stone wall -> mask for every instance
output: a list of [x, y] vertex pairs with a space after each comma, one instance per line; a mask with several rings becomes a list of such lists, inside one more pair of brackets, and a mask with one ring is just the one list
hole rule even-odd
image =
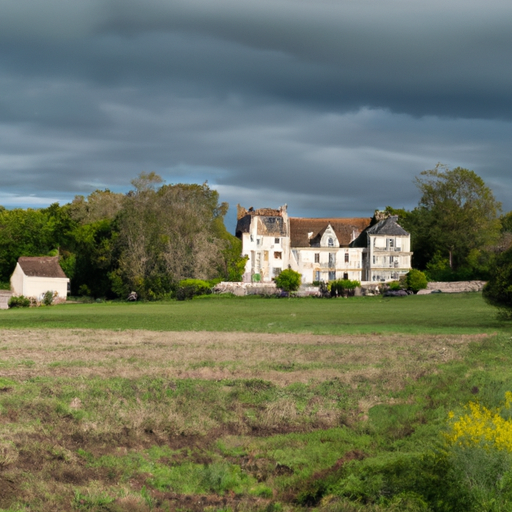
[[427, 285], [427, 289], [418, 291], [418, 294], [428, 294], [436, 291], [440, 291], [444, 293], [453, 293], [476, 292], [481, 292], [483, 288], [486, 283], [485, 281], [461, 281], [457, 282], [429, 282]]
[[1, 292], [0, 290], [0, 309], [8, 309], [8, 302], [12, 294], [11, 292], [6, 290], [2, 290]]
[[234, 282], [220, 282], [213, 289], [213, 293], [231, 293], [238, 296], [253, 295], [275, 295], [280, 293], [274, 282], [268, 283], [256, 283]]

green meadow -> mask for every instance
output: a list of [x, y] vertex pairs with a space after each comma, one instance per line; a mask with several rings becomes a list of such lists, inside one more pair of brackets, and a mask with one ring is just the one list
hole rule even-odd
[[491, 441], [454, 444], [448, 440], [453, 419], [465, 414], [470, 401], [490, 411], [500, 410], [506, 423], [512, 416], [503, 404], [506, 391], [512, 391], [512, 325], [496, 320], [496, 312], [477, 294], [438, 294], [397, 298], [302, 299], [230, 298], [204, 297], [185, 302], [72, 304], [0, 312], [0, 511], [247, 511], [252, 512], [300, 511], [339, 512], [374, 511], [512, 511], [512, 462], [507, 445], [498, 449]]
[[375, 297], [358, 297], [347, 299], [325, 300], [313, 298], [301, 299], [263, 299], [255, 296], [240, 298], [208, 296], [182, 302], [71, 304], [58, 306], [0, 311], [0, 327], [5, 328], [33, 328], [142, 329], [162, 331], [204, 331], [333, 334], [347, 334], [381, 332], [392, 333], [479, 333], [508, 329], [496, 319], [495, 310], [484, 302], [480, 293], [440, 294], [391, 298]]

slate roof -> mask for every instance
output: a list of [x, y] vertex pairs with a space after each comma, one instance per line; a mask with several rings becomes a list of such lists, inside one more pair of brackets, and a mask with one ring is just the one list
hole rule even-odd
[[[290, 218], [290, 229], [291, 247], [309, 247], [318, 243], [329, 224], [333, 229], [341, 246], [348, 246], [352, 240], [354, 232], [358, 235], [370, 224], [371, 218]], [[309, 233], [313, 234], [309, 237]]]
[[367, 230], [368, 234], [380, 235], [401, 236], [406, 236], [410, 234], [402, 228], [398, 223], [398, 216], [391, 216], [374, 225]]
[[398, 223], [398, 216], [391, 216], [378, 222], [364, 230], [355, 241], [350, 244], [351, 247], [368, 247], [368, 235], [399, 236], [407, 236], [410, 234], [402, 228]]
[[21, 257], [17, 260], [25, 275], [32, 277], [66, 278], [67, 277], [60, 266], [58, 256], [54, 257]]

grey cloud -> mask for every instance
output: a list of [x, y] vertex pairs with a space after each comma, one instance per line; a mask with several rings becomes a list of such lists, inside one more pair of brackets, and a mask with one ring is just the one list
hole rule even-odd
[[0, 26], [0, 186], [5, 192], [65, 199], [103, 187], [126, 192], [131, 179], [142, 171], [157, 171], [169, 182], [207, 180], [226, 194], [220, 198], [234, 204], [250, 196], [255, 207], [287, 202], [293, 215], [370, 215], [374, 208], [390, 205], [412, 208], [419, 198], [412, 178], [439, 161], [474, 169], [493, 187], [507, 209], [512, 209], [510, 163], [512, 69], [509, 65], [512, 35], [508, 27], [512, 6], [505, 3], [456, 2], [364, 1], [248, 1], [90, 0], [86, 2], [18, 0], [4, 3]]

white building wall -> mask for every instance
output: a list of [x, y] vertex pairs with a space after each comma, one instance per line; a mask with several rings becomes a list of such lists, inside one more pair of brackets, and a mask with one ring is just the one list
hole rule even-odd
[[369, 241], [367, 267], [368, 271], [366, 276], [368, 281], [379, 282], [396, 280], [407, 273], [411, 267], [410, 236], [369, 235]]
[[257, 235], [257, 223], [253, 221], [251, 224], [251, 229], [250, 233], [243, 233], [242, 237], [243, 247], [243, 254], [249, 257], [245, 267], [244, 281], [248, 282], [254, 279], [255, 274], [259, 275], [262, 282], [269, 282], [283, 270], [288, 268], [290, 248], [289, 237]]
[[66, 299], [67, 295], [67, 285], [70, 279], [66, 278], [55, 278], [35, 277], [25, 276], [24, 281], [24, 291], [23, 295], [27, 297], [34, 297], [40, 300], [47, 291], [57, 292], [59, 298]]
[[[315, 281], [326, 281], [347, 278], [353, 280], [362, 280], [362, 258], [363, 248], [316, 247], [315, 248], [300, 248], [292, 251], [296, 251], [299, 256], [299, 261], [295, 269], [292, 264], [293, 269], [302, 274], [302, 283], [311, 283]], [[346, 255], [348, 255], [348, 261], [346, 261]]]
[[23, 290], [23, 284], [25, 275], [20, 266], [18, 262], [14, 271], [12, 275], [10, 280], [11, 290], [15, 296], [24, 295]]

